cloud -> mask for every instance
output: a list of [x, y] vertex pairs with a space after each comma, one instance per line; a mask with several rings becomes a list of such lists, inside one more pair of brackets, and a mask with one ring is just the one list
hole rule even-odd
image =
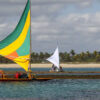
[[[46, 51], [52, 52], [56, 46], [58, 41], [60, 48], [61, 51], [70, 51], [71, 49], [75, 49], [77, 52], [89, 50], [92, 51], [95, 49], [99, 50], [100, 40], [99, 41], [100, 35], [99, 36], [100, 30], [100, 28], [99, 30], [100, 24], [100, 13], [99, 11], [93, 12], [89, 10], [86, 10], [91, 8], [94, 9], [93, 6], [97, 4], [92, 0], [32, 0], [32, 45], [33, 51], [37, 52], [41, 51], [48, 52]], [[14, 29], [18, 22], [25, 6], [27, 0], [4, 0], [0, 1], [0, 40], [4, 38]], [[99, 1], [97, 0], [95, 0], [95, 1]]]
[[5, 23], [1, 24], [0, 23], [0, 28], [3, 28], [7, 26], [7, 24]]
[[[58, 40], [62, 45], [61, 47], [63, 47], [68, 50], [69, 48], [69, 50], [73, 48], [74, 49], [77, 51], [84, 50], [84, 46], [86, 48], [85, 50], [92, 48], [94, 50], [96, 47], [98, 48], [97, 44], [99, 44], [100, 31], [99, 27], [100, 25], [99, 21], [100, 15], [99, 11], [98, 13], [90, 14], [81, 14], [77, 13], [62, 16], [58, 16], [58, 17], [53, 20], [55, 21], [51, 21], [51, 19], [45, 17], [38, 17], [32, 24], [33, 34], [35, 38], [34, 40], [38, 42], [42, 45], [44, 46], [46, 46], [41, 43], [48, 42], [48, 46], [54, 43], [55, 46], [57, 43]], [[45, 18], [45, 20], [43, 19]], [[52, 38], [52, 42], [51, 40]], [[94, 44], [93, 42], [94, 40]], [[96, 40], [98, 41], [95, 41]], [[93, 48], [94, 46], [94, 49]]]

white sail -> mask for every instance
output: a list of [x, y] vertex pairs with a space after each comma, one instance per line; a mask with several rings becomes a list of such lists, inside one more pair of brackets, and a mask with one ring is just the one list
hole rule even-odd
[[58, 47], [57, 47], [53, 55], [47, 59], [48, 61], [52, 63], [56, 66], [57, 66], [57, 68], [61, 67], [59, 65], [59, 51]]

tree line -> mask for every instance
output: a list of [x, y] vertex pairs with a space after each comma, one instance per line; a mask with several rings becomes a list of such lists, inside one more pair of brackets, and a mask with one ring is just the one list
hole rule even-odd
[[[70, 63], [70, 62], [74, 63], [79, 62], [79, 63], [84, 62], [84, 63], [95, 62], [100, 62], [100, 52], [95, 50], [94, 52], [89, 52], [89, 51], [78, 53], [77, 53], [73, 50], [72, 49], [69, 53], [67, 52], [60, 52], [59, 56], [60, 54], [60, 62], [63, 63]], [[52, 55], [52, 54], [45, 52], [44, 54], [43, 52], [37, 53], [33, 52], [31, 55], [31, 63], [47, 63], [49, 62], [45, 60]], [[0, 61], [1, 65], [3, 63], [14, 63], [14, 62], [2, 56], [0, 56]]]

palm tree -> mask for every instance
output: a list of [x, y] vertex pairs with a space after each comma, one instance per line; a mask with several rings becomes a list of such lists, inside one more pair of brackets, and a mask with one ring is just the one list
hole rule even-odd
[[85, 60], [85, 53], [83, 51], [80, 55], [80, 60], [83, 61]]
[[70, 53], [66, 54], [66, 61], [70, 62], [71, 60], [70, 54], [68, 54]]
[[96, 50], [93, 52], [94, 57], [96, 57], [98, 53]]
[[99, 53], [96, 57], [96, 60], [97, 62], [100, 61], [100, 57]]
[[91, 56], [90, 52], [88, 51], [87, 50], [86, 54], [88, 58]]
[[74, 56], [75, 55], [75, 51], [72, 49], [70, 52], [71, 56]]

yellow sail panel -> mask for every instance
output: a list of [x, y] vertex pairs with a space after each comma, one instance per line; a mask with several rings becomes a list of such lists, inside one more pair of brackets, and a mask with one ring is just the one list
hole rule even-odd
[[25, 55], [27, 56], [21, 56], [17, 58], [14, 59], [14, 61], [27, 71], [28, 71], [29, 61], [30, 55]]

